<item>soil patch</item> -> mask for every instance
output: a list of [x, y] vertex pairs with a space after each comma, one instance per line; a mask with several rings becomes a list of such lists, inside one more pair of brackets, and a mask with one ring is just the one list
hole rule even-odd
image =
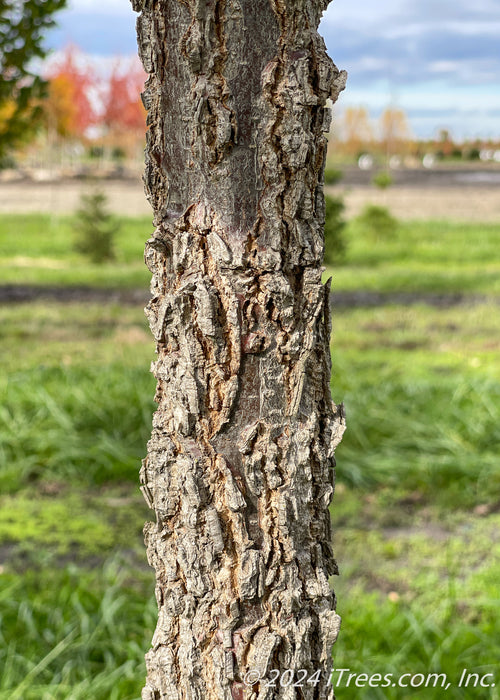
[[[33, 302], [39, 300], [51, 300], [63, 303], [91, 302], [140, 306], [146, 305], [151, 297], [146, 289], [130, 289], [104, 288], [81, 286], [0, 285], [0, 303], [4, 304]], [[331, 294], [331, 304], [334, 309], [373, 307], [392, 305], [409, 305], [422, 304], [440, 308], [448, 308], [463, 305], [477, 305], [487, 302], [500, 304], [500, 298], [492, 298], [485, 295], [453, 293], [449, 294], [439, 293], [402, 292], [386, 293], [362, 290], [336, 291]]]
[[[500, 170], [491, 171], [457, 170], [412, 170], [390, 171], [396, 183], [383, 192], [370, 183], [375, 171], [364, 172], [357, 169], [347, 169], [339, 186], [325, 188], [325, 192], [332, 194], [341, 193], [345, 196], [347, 217], [356, 216], [367, 203], [379, 204], [388, 207], [395, 216], [403, 220], [422, 219], [450, 219], [460, 221], [474, 221], [491, 222], [500, 221]], [[92, 184], [82, 180], [62, 180], [55, 182], [0, 182], [0, 213], [21, 213], [40, 212], [56, 214], [73, 214], [79, 206], [81, 194], [97, 188], [106, 195], [109, 210], [121, 216], [152, 216], [151, 208], [146, 198], [141, 178], [103, 180]]]
[[132, 289], [102, 288], [82, 286], [52, 286], [30, 285], [0, 285], [0, 304], [35, 302], [39, 300], [52, 300], [61, 303], [95, 302], [112, 304], [133, 305], [146, 305], [150, 297], [146, 289]]

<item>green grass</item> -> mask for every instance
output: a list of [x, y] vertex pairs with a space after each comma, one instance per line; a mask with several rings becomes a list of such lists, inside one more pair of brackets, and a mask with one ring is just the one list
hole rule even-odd
[[[444, 672], [457, 679], [463, 668], [488, 673], [498, 656], [497, 582], [500, 572], [490, 553], [500, 522], [495, 514], [500, 495], [498, 458], [500, 382], [497, 341], [500, 322], [495, 305], [443, 309], [398, 306], [338, 311], [335, 317], [333, 395], [345, 402], [349, 426], [338, 452], [338, 489], [332, 512], [341, 577], [334, 582], [344, 623], [335, 651], [335, 665], [360, 673]], [[0, 434], [3, 493], [0, 503], [0, 552], [5, 552], [2, 577], [5, 594], [0, 600], [5, 668], [0, 698], [139, 698], [144, 672], [143, 658], [154, 626], [153, 574], [146, 569], [140, 531], [149, 514], [137, 491], [139, 465], [149, 433], [154, 381], [147, 371], [153, 352], [141, 309], [98, 305], [36, 303], [1, 309], [2, 339], [0, 359], [9, 372], [1, 384]], [[341, 687], [340, 698], [400, 698], [396, 690]], [[448, 689], [449, 697], [496, 697], [492, 691]], [[415, 697], [440, 699], [441, 689], [411, 690]]]
[[[394, 291], [500, 294], [500, 225], [441, 222], [400, 222], [396, 235], [387, 240], [373, 239], [355, 220], [350, 222], [346, 230], [347, 256], [344, 264], [326, 271], [334, 276], [334, 290], [364, 289], [389, 292]], [[150, 276], [142, 261], [143, 244], [152, 231], [151, 221], [146, 217], [123, 219], [121, 232], [116, 241], [117, 261], [95, 266], [73, 251], [74, 234], [71, 225], [71, 218], [37, 214], [24, 215], [1, 215], [0, 220], [0, 273], [4, 283], [23, 283], [147, 288]]]
[[37, 303], [29, 305], [2, 307], [0, 311], [0, 361], [6, 372], [0, 379], [0, 457], [3, 492], [13, 492], [34, 481], [68, 480], [87, 485], [119, 480], [135, 480], [149, 435], [153, 409], [154, 380], [148, 371], [149, 362], [154, 359], [153, 344], [141, 309], [75, 304], [62, 305]]
[[83, 490], [76, 480], [63, 481], [50, 480], [46, 479], [14, 495], [1, 495], [0, 500], [0, 541], [15, 545], [14, 550], [24, 556], [37, 557], [46, 550], [42, 557], [59, 559], [70, 555], [74, 560], [86, 559], [90, 556], [102, 557], [118, 548], [126, 549], [131, 543], [138, 543], [145, 519], [149, 517], [147, 507], [138, 489], [112, 486]]
[[498, 460], [498, 445], [500, 441], [500, 365], [498, 358], [500, 323], [496, 306], [484, 305], [443, 310], [420, 306], [407, 308], [393, 307], [336, 312], [334, 332], [332, 393], [336, 401], [345, 403], [349, 429], [337, 451], [339, 479], [344, 483], [364, 488], [389, 485], [398, 492], [419, 490], [434, 502], [466, 508], [480, 501], [500, 501], [500, 464]]
[[148, 287], [150, 275], [143, 262], [142, 252], [145, 242], [152, 231], [151, 219], [147, 217], [120, 219], [121, 228], [116, 237], [117, 260], [99, 265], [91, 264], [86, 258], [76, 253], [73, 249], [75, 238], [71, 217], [55, 216], [40, 214], [16, 215], [4, 215], [0, 216], [0, 272], [2, 283], [21, 284], [85, 285], [107, 287]]
[[[357, 673], [393, 673], [395, 680], [403, 673], [446, 673], [451, 685], [446, 694], [453, 698], [499, 698], [496, 689], [459, 689], [457, 683], [464, 668], [481, 674], [492, 673], [498, 678], [498, 579], [500, 568], [499, 560], [490, 558], [491, 544], [497, 541], [500, 516], [491, 514], [487, 517], [450, 511], [438, 513], [431, 507], [414, 502], [412, 509], [408, 509], [409, 499], [405, 500], [406, 512], [402, 521], [391, 493], [367, 494], [362, 498], [352, 489], [340, 488], [334, 513], [338, 521], [335, 543], [341, 566], [341, 577], [333, 582], [339, 599], [339, 610], [344, 622], [334, 653], [335, 668], [348, 668]], [[388, 688], [363, 690], [340, 683], [339, 698], [398, 698], [402, 697], [441, 698], [443, 690], [438, 689], [405, 690]]]
[[[334, 316], [332, 393], [336, 401], [344, 401], [349, 425], [337, 453], [337, 489], [332, 512], [341, 578], [333, 580], [344, 625], [334, 651], [335, 665], [360, 673], [447, 673], [453, 682], [465, 668], [478, 673], [494, 672], [500, 655], [498, 545], [500, 489], [500, 360], [500, 319], [496, 302], [445, 308], [389, 305], [371, 309], [337, 310]], [[138, 472], [150, 430], [155, 382], [147, 370], [155, 352], [141, 308], [112, 305], [35, 303], [0, 308], [0, 479], [0, 700], [138, 700], [145, 671], [143, 657], [155, 628], [154, 576], [146, 565], [140, 527], [150, 515], [138, 491]], [[369, 288], [388, 291], [496, 292], [499, 283], [492, 276], [498, 265], [498, 229], [492, 225], [403, 224], [394, 238], [384, 242], [357, 238], [355, 223], [350, 225], [347, 264], [334, 272], [335, 289]], [[4, 217], [0, 248], [2, 274], [12, 281], [146, 286], [149, 275], [142, 267], [141, 250], [151, 227], [145, 219], [127, 222], [118, 266], [92, 267], [70, 251], [68, 220], [34, 217]], [[409, 697], [440, 700], [442, 689], [358, 688], [341, 684], [336, 697], [372, 700]], [[453, 685], [445, 694], [452, 698], [498, 698], [497, 688], [460, 690]], [[65, 266], [48, 267], [47, 259]]]
[[[446, 673], [451, 685], [446, 695], [453, 698], [499, 698], [496, 688], [457, 688], [457, 683], [464, 668], [480, 674], [497, 673], [500, 638], [497, 612], [499, 564], [490, 554], [498, 545], [500, 489], [500, 465], [498, 454], [500, 415], [500, 365], [498, 354], [500, 323], [496, 303], [440, 309], [420, 305], [407, 307], [387, 306], [372, 309], [338, 310], [334, 316], [332, 392], [336, 401], [345, 401], [348, 428], [337, 451], [337, 492], [331, 515], [336, 526], [335, 545], [342, 575], [334, 582], [344, 623], [334, 651], [335, 666], [360, 674], [392, 673], [395, 680], [403, 673]], [[442, 689], [359, 688], [342, 682], [337, 689], [338, 698], [442, 698]]]
[[[333, 349], [333, 396], [346, 404], [349, 428], [339, 450], [339, 480], [365, 488], [386, 484], [409, 490], [420, 489], [438, 500], [457, 499], [463, 508], [475, 502], [488, 485], [488, 501], [500, 497], [500, 470], [497, 465], [497, 446], [500, 440], [500, 364], [496, 361], [500, 322], [495, 306], [485, 305], [441, 310], [422, 306], [363, 309], [336, 313]], [[153, 406], [154, 381], [147, 369], [154, 353], [141, 309], [74, 304], [39, 304], [6, 307], [0, 311], [2, 334], [0, 360], [9, 373], [0, 383], [0, 446], [3, 464], [3, 490], [15, 491], [34, 480], [79, 478], [89, 485], [119, 479], [136, 479], [137, 468], [148, 437]]]
[[95, 570], [69, 565], [64, 568], [48, 566], [29, 569], [21, 576], [15, 571], [3, 572], [0, 599], [2, 611], [2, 625], [0, 635], [0, 665], [3, 670], [0, 681], [0, 699], [5, 700], [130, 700], [140, 697], [141, 681], [145, 674], [144, 654], [154, 630], [156, 613], [151, 594], [152, 586], [151, 575], [135, 567], [131, 577], [131, 562], [117, 555], [109, 557]]
[[422, 221], [400, 222], [395, 236], [382, 240], [371, 237], [353, 219], [346, 229], [347, 256], [344, 265], [327, 269], [327, 276], [333, 275], [333, 290], [347, 290], [362, 289], [383, 292], [401, 291], [422, 292], [500, 294], [500, 225]]
[[138, 468], [150, 430], [153, 407], [153, 386], [145, 367], [136, 369], [126, 369], [120, 365], [110, 365], [99, 368], [73, 367], [41, 367], [15, 373], [0, 387], [0, 433], [3, 491], [13, 491], [34, 480], [74, 480], [86, 484], [136, 478]]
[[78, 303], [59, 304], [47, 301], [25, 304], [0, 305], [0, 362], [4, 372], [4, 382], [8, 375], [12, 378], [19, 370], [40, 371], [49, 368], [88, 367], [99, 368], [102, 373], [108, 365], [147, 368], [148, 362], [154, 359], [154, 342], [141, 306], [120, 306], [116, 304]]

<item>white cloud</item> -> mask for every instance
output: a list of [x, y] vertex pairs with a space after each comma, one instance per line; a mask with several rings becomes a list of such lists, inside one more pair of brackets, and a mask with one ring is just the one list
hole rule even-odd
[[438, 61], [431, 61], [428, 65], [428, 71], [431, 73], [449, 73], [456, 74], [459, 69], [460, 65], [458, 61], [444, 60]]

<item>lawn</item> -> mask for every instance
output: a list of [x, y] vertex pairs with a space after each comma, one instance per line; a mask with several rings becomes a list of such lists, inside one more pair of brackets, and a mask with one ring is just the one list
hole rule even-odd
[[83, 256], [74, 251], [75, 234], [71, 217], [36, 214], [19, 215], [13, 214], [0, 216], [0, 276], [2, 283], [28, 284], [83, 285], [106, 287], [148, 287], [150, 275], [143, 262], [142, 254], [144, 242], [153, 230], [150, 217], [130, 218], [119, 219], [121, 226], [115, 238], [116, 260], [98, 265], [93, 265]]
[[[345, 261], [335, 269], [328, 268], [325, 275], [334, 277], [333, 290], [362, 289], [383, 292], [413, 292], [474, 293], [486, 295], [500, 295], [500, 226], [492, 224], [438, 222], [400, 222], [396, 234], [385, 239], [374, 237], [364, 231], [354, 219], [348, 224], [346, 232], [347, 254]], [[71, 218], [38, 214], [20, 215], [11, 214], [0, 217], [0, 275], [2, 283], [27, 284], [84, 285], [103, 287], [136, 287], [147, 288], [150, 276], [142, 261], [144, 241], [152, 231], [151, 219], [147, 217], [121, 219], [121, 229], [116, 238], [116, 261], [94, 266], [73, 250], [74, 236]]]
[[383, 292], [406, 291], [412, 292], [477, 293], [492, 295], [500, 294], [500, 225], [493, 224], [459, 223], [432, 221], [399, 222], [395, 235], [387, 238], [379, 238], [368, 235], [354, 219], [349, 224], [346, 232], [347, 256], [344, 264], [329, 272], [334, 275], [334, 289], [342, 290], [361, 289]]
[[[463, 669], [483, 675], [496, 672], [500, 651], [499, 596], [500, 444], [500, 321], [495, 297], [451, 307], [385, 305], [374, 308], [338, 309], [334, 315], [332, 393], [346, 405], [348, 429], [337, 451], [338, 481], [332, 512], [335, 548], [342, 576], [333, 580], [344, 625], [334, 651], [335, 667], [367, 674], [446, 673], [452, 685], [445, 693], [451, 698], [498, 698], [497, 688], [457, 688]], [[155, 354], [141, 307], [110, 304], [38, 302], [0, 307], [0, 395], [0, 474], [3, 486], [0, 501], [0, 700], [138, 700], [145, 671], [143, 659], [155, 627], [154, 577], [146, 562], [141, 533], [143, 522], [151, 516], [138, 490], [138, 469], [150, 431], [154, 382], [147, 369]], [[357, 240], [355, 223], [348, 230], [350, 244], [346, 264], [335, 271], [335, 289], [362, 288], [371, 274], [376, 291], [464, 291], [493, 296], [497, 283], [484, 272], [498, 264], [500, 233], [495, 227], [407, 224], [393, 241]], [[45, 219], [47, 236], [39, 234], [40, 217], [5, 217], [1, 225], [17, 231], [20, 248], [12, 237], [1, 236], [0, 255], [8, 281], [56, 284], [75, 283], [74, 271], [80, 269], [78, 284], [137, 286], [148, 282], [140, 261], [142, 244], [151, 227], [145, 219], [126, 223], [118, 273], [109, 277], [114, 266], [92, 266], [70, 252], [67, 220]], [[361, 688], [341, 682], [337, 698], [442, 698], [442, 688]], [[406, 269], [406, 286], [391, 286], [395, 269]], [[465, 268], [472, 270], [470, 288], [459, 287]], [[62, 262], [68, 267], [42, 266], [39, 259]], [[16, 267], [18, 255], [30, 260]]]

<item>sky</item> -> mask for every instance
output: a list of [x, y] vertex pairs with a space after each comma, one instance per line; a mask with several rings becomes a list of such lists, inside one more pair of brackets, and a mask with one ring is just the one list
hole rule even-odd
[[[408, 115], [413, 132], [417, 137], [428, 138], [435, 136], [439, 129], [447, 128], [456, 139], [500, 137], [500, 0], [334, 0], [324, 14], [320, 28], [330, 55], [338, 67], [348, 70], [348, 86], [339, 99], [338, 112], [350, 106], [365, 106], [375, 118], [388, 106], [404, 109]], [[58, 26], [46, 39], [51, 48], [60, 49], [70, 42], [76, 44], [85, 52], [104, 59], [114, 55], [128, 56], [136, 52], [135, 19], [129, 0], [69, 0], [69, 8], [57, 15]]]

